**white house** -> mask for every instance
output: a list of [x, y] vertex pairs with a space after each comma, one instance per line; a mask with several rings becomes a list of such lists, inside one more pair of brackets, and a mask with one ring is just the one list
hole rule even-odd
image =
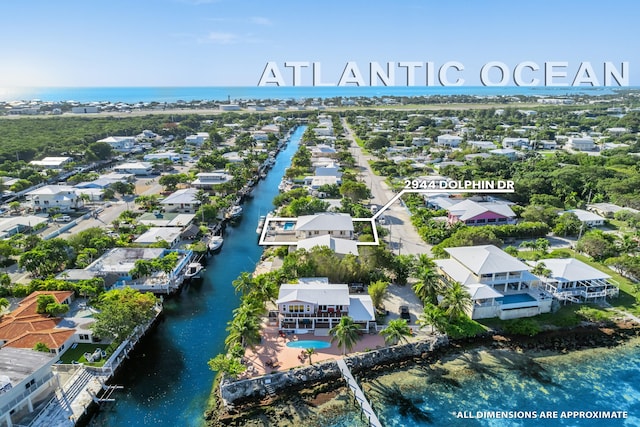
[[119, 173], [132, 174], [138, 176], [142, 175], [143, 176], [152, 174], [153, 170], [153, 165], [149, 162], [132, 162], [128, 163], [125, 163], [118, 165], [113, 168], [114, 171]]
[[329, 284], [327, 278], [315, 279], [300, 279], [298, 284], [284, 284], [280, 286], [279, 295], [277, 300], [279, 329], [283, 330], [306, 331], [315, 331], [319, 334], [321, 329], [326, 333], [339, 322], [341, 317], [350, 316], [355, 323], [359, 325], [361, 330], [366, 331], [375, 326], [375, 312], [370, 295], [350, 295], [348, 284]]
[[463, 140], [463, 138], [456, 135], [444, 134], [439, 136], [438, 135], [436, 144], [439, 146], [450, 147], [458, 147]]
[[296, 237], [300, 240], [327, 234], [338, 238], [349, 239], [353, 239], [354, 235], [354, 228], [352, 219], [350, 215], [342, 213], [321, 213], [319, 214], [302, 216], [298, 217], [294, 229]]
[[151, 245], [160, 241], [164, 241], [168, 243], [170, 248], [172, 248], [179, 243], [183, 231], [183, 227], [151, 227], [144, 233], [134, 240], [134, 243], [142, 245]]
[[489, 150], [489, 154], [496, 155], [505, 157], [510, 160], [515, 160], [517, 156], [517, 151], [511, 148], [499, 148], [501, 149], [497, 149]]
[[192, 213], [196, 212], [200, 204], [196, 197], [198, 190], [194, 188], [187, 188], [178, 190], [168, 196], [161, 201], [160, 204], [166, 212], [171, 212]]
[[82, 207], [83, 203], [74, 187], [63, 185], [47, 185], [25, 193], [26, 197], [32, 204], [34, 209], [46, 212], [53, 208], [57, 208], [62, 212], [69, 212], [75, 209]]
[[37, 402], [47, 401], [58, 388], [58, 380], [52, 370], [52, 366], [58, 359], [57, 355], [30, 349], [3, 347], [0, 351], [0, 426], [26, 425], [31, 421]]
[[188, 144], [197, 145], [195, 146], [200, 146], [206, 141], [210, 138], [209, 133], [205, 132], [198, 132], [198, 133], [191, 135], [190, 135], [185, 138], [185, 142]]
[[197, 179], [191, 182], [191, 186], [195, 188], [207, 189], [211, 189], [217, 186], [225, 183], [233, 179], [233, 176], [224, 172], [223, 170], [218, 172], [203, 172], [196, 174]]
[[529, 272], [529, 266], [495, 246], [489, 245], [450, 248], [444, 248], [451, 258], [435, 261], [445, 287], [454, 282], [458, 282], [467, 288], [468, 293], [475, 297], [473, 304], [468, 313], [472, 319], [496, 317], [507, 319], [532, 316], [551, 311], [552, 296], [538, 289], [532, 289], [532, 285], [538, 283], [539, 279]]
[[505, 148], [521, 148], [524, 146], [528, 146], [529, 144], [529, 139], [527, 138], [513, 137], [505, 137], [502, 141], [502, 147]]
[[340, 256], [350, 254], [358, 256], [359, 255], [357, 242], [354, 240], [335, 238], [328, 234], [323, 235], [306, 239], [298, 240], [296, 249], [304, 249], [309, 251], [315, 247], [326, 247], [332, 250], [336, 254]]
[[602, 217], [595, 213], [588, 211], [580, 209], [571, 209], [566, 211], [558, 213], [561, 215], [567, 213], [571, 213], [575, 214], [582, 223], [588, 227], [595, 227], [604, 225], [606, 220]]
[[[128, 247], [126, 248], [114, 248], [109, 250], [85, 269], [104, 278], [106, 287], [118, 288], [128, 286], [134, 289], [156, 293], [170, 293], [178, 289], [184, 280], [184, 272], [192, 257], [192, 250], [175, 250], [160, 248], [140, 248]], [[155, 272], [148, 276], [136, 278], [132, 277], [131, 272], [134, 268], [137, 260], [151, 260], [165, 257], [171, 253], [175, 253], [179, 256], [177, 263], [170, 273], [165, 273], [161, 271]]]
[[431, 141], [431, 138], [427, 137], [414, 137], [412, 140], [412, 145], [415, 146], [420, 147], [428, 145]]
[[568, 141], [567, 147], [574, 150], [579, 151], [593, 151], [595, 148], [595, 143], [592, 137], [570, 137]]
[[532, 262], [533, 265], [542, 264], [549, 272], [547, 276], [540, 278], [545, 287], [545, 290], [561, 301], [580, 302], [586, 302], [603, 301], [608, 297], [616, 297], [619, 293], [619, 288], [617, 283], [611, 279], [609, 275], [582, 262], [576, 259], [570, 258], [564, 258], [560, 259], [544, 259], [537, 262]]
[[468, 141], [467, 144], [471, 147], [481, 150], [488, 150], [495, 149], [497, 148], [495, 144], [491, 141]]
[[136, 146], [136, 138], [132, 136], [110, 136], [97, 141], [109, 144], [115, 152], [127, 153], [133, 150]]
[[74, 160], [70, 157], [46, 157], [41, 160], [34, 160], [30, 162], [31, 165], [48, 169], [57, 170], [62, 169], [64, 165], [72, 162]]
[[182, 155], [178, 153], [171, 151], [162, 152], [152, 153], [144, 155], [143, 159], [145, 162], [149, 162], [163, 160], [169, 160], [174, 163], [178, 162], [182, 160]]

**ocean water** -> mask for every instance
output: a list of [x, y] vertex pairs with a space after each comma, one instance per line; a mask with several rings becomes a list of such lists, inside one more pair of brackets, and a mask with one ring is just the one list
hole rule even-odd
[[[385, 427], [424, 426], [640, 426], [640, 340], [634, 340], [620, 347], [584, 350], [560, 355], [532, 358], [524, 354], [507, 351], [498, 351], [467, 353], [446, 362], [424, 367], [415, 367], [402, 371], [384, 375], [362, 385]], [[589, 416], [588, 411], [626, 411], [626, 418], [612, 419], [594, 419]], [[515, 411], [510, 418], [487, 418], [494, 411]], [[584, 411], [584, 415], [570, 416], [572, 411]], [[344, 418], [353, 420], [353, 413]], [[550, 418], [541, 418], [545, 414]], [[334, 425], [346, 425], [339, 422]]]
[[519, 87], [515, 86], [495, 87], [473, 86], [451, 87], [402, 86], [332, 87], [295, 87], [291, 86], [275, 87], [256, 87], [48, 87], [0, 88], [0, 101], [29, 100], [37, 100], [57, 102], [68, 101], [87, 102], [123, 102], [128, 103], [149, 102], [172, 103], [180, 100], [188, 102], [196, 100], [210, 101], [276, 99], [280, 100], [289, 99], [347, 97], [414, 96], [463, 95], [485, 97], [501, 95], [506, 96], [512, 95], [545, 96], [549, 97], [582, 94], [595, 95], [611, 94], [621, 90], [640, 89], [636, 87]]

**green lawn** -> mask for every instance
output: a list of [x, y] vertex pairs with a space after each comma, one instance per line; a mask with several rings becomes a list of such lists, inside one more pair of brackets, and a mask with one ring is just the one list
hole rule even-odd
[[61, 363], [70, 364], [74, 361], [90, 366], [100, 367], [104, 365], [106, 358], [102, 358], [100, 361], [89, 363], [84, 356], [84, 353], [93, 353], [97, 347], [104, 350], [108, 353], [107, 359], [111, 352], [111, 350], [107, 344], [100, 344], [80, 343], [74, 348], [71, 347], [60, 356]]

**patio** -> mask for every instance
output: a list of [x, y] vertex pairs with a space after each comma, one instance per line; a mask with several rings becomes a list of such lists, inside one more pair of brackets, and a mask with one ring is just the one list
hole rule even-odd
[[[330, 337], [324, 336], [316, 336], [312, 333], [302, 334], [280, 334], [277, 327], [269, 326], [263, 328], [262, 342], [253, 349], [246, 349], [244, 360], [248, 370], [239, 378], [247, 378], [277, 371], [287, 370], [291, 368], [309, 364], [308, 355], [303, 359], [299, 358], [305, 349], [287, 347], [286, 343], [307, 340], [330, 342]], [[349, 354], [385, 346], [383, 337], [378, 334], [369, 334], [363, 333]], [[328, 348], [316, 349], [311, 358], [313, 363], [334, 359], [342, 358], [342, 349], [335, 343]]]

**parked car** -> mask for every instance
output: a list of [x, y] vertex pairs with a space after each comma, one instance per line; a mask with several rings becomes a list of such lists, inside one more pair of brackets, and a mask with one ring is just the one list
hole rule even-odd
[[352, 292], [359, 293], [363, 293], [365, 289], [363, 283], [351, 283], [349, 286], [350, 291]]
[[71, 221], [71, 217], [68, 215], [62, 215], [62, 216], [55, 218], [54, 219], [55, 222], [67, 222]]
[[411, 318], [408, 306], [400, 306], [400, 316], [401, 318], [406, 320], [410, 322]]

